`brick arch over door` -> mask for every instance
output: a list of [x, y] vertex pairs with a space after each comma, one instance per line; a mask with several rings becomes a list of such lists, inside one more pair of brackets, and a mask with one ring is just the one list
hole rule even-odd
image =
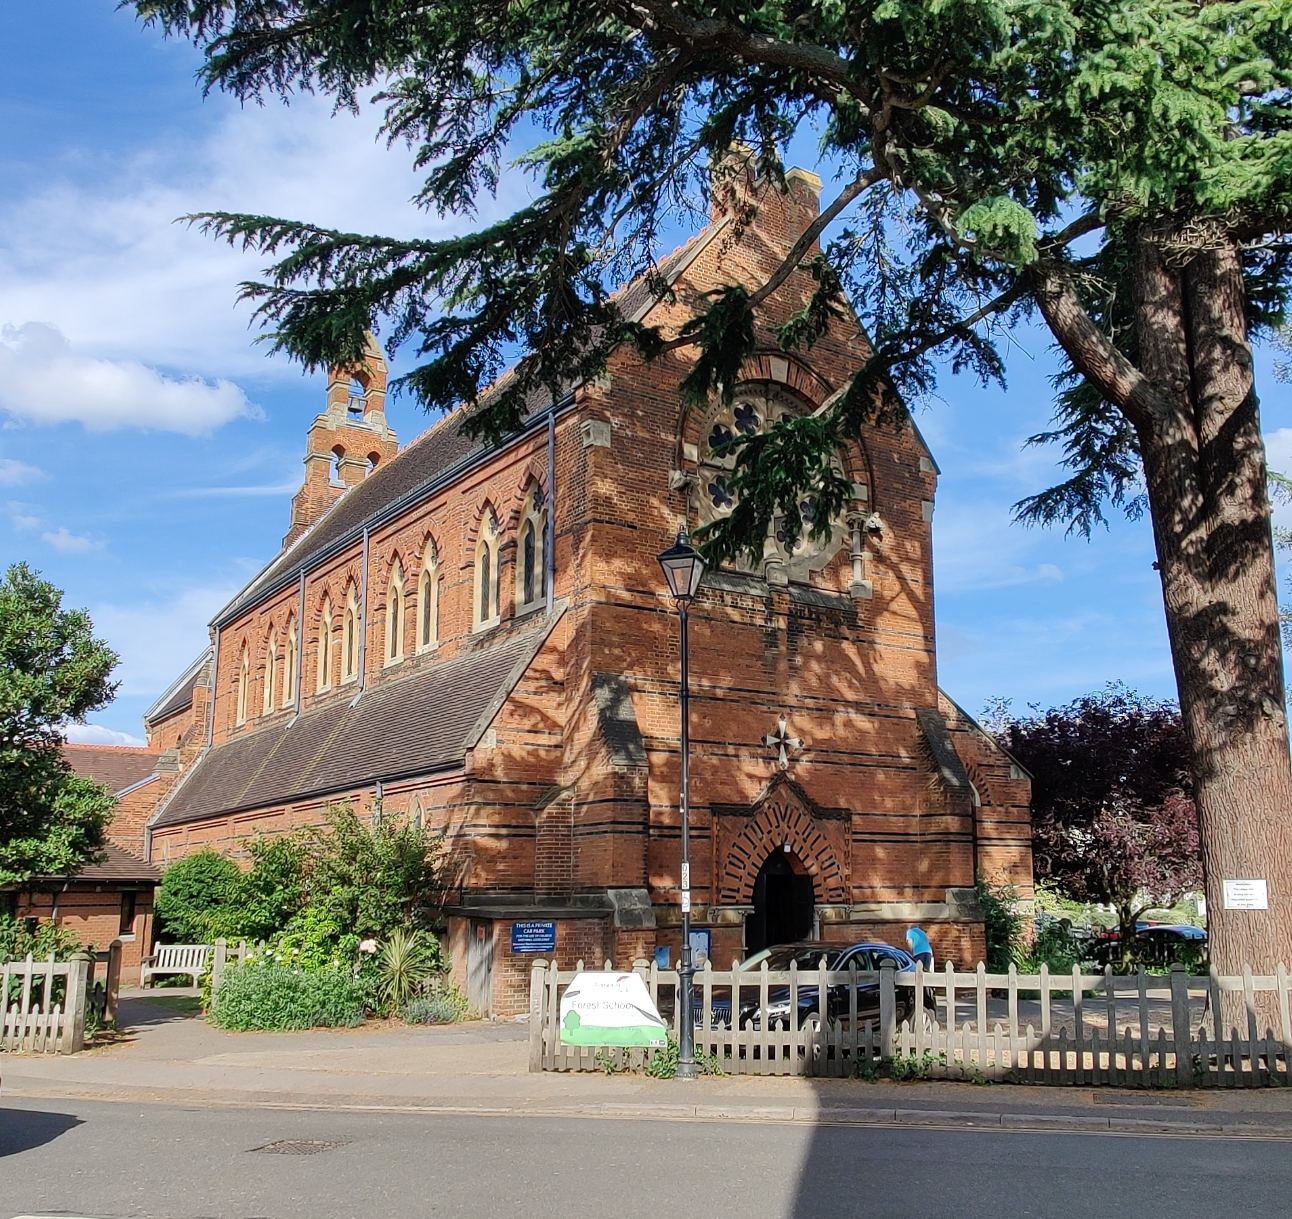
[[787, 791], [770, 796], [731, 847], [723, 864], [718, 900], [724, 905], [747, 905], [752, 902], [754, 883], [763, 864], [772, 851], [781, 849], [787, 843], [812, 876], [818, 901], [837, 903], [847, 901], [847, 885], [836, 854], [803, 805]]

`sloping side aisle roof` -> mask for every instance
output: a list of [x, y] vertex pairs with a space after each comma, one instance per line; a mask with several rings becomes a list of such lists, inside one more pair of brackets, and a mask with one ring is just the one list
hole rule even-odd
[[485, 647], [472, 649], [416, 674], [369, 689], [356, 701], [337, 701], [305, 712], [290, 721], [241, 735], [210, 748], [150, 824], [153, 829], [247, 809], [351, 790], [377, 781], [443, 770], [461, 763], [537, 653], [565, 609], [559, 602], [554, 613]]

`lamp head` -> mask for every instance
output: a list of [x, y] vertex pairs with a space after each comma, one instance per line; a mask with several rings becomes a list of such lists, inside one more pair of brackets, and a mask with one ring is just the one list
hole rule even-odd
[[698, 592], [706, 566], [703, 556], [690, 542], [685, 529], [680, 529], [673, 545], [657, 556], [671, 593], [680, 607], [688, 606]]

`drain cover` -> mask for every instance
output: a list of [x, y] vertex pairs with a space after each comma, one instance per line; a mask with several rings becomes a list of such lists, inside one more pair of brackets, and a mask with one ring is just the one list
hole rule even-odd
[[313, 1155], [332, 1150], [347, 1145], [347, 1140], [332, 1141], [326, 1140], [277, 1140], [250, 1150], [256, 1153], [291, 1155]]

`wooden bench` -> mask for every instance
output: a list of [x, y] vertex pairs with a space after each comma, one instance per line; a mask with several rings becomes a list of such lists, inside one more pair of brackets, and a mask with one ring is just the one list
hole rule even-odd
[[152, 954], [143, 959], [140, 978], [140, 986], [147, 985], [149, 978], [160, 975], [190, 975], [194, 986], [199, 985], [200, 978], [207, 971], [212, 947], [208, 945], [157, 945]]

